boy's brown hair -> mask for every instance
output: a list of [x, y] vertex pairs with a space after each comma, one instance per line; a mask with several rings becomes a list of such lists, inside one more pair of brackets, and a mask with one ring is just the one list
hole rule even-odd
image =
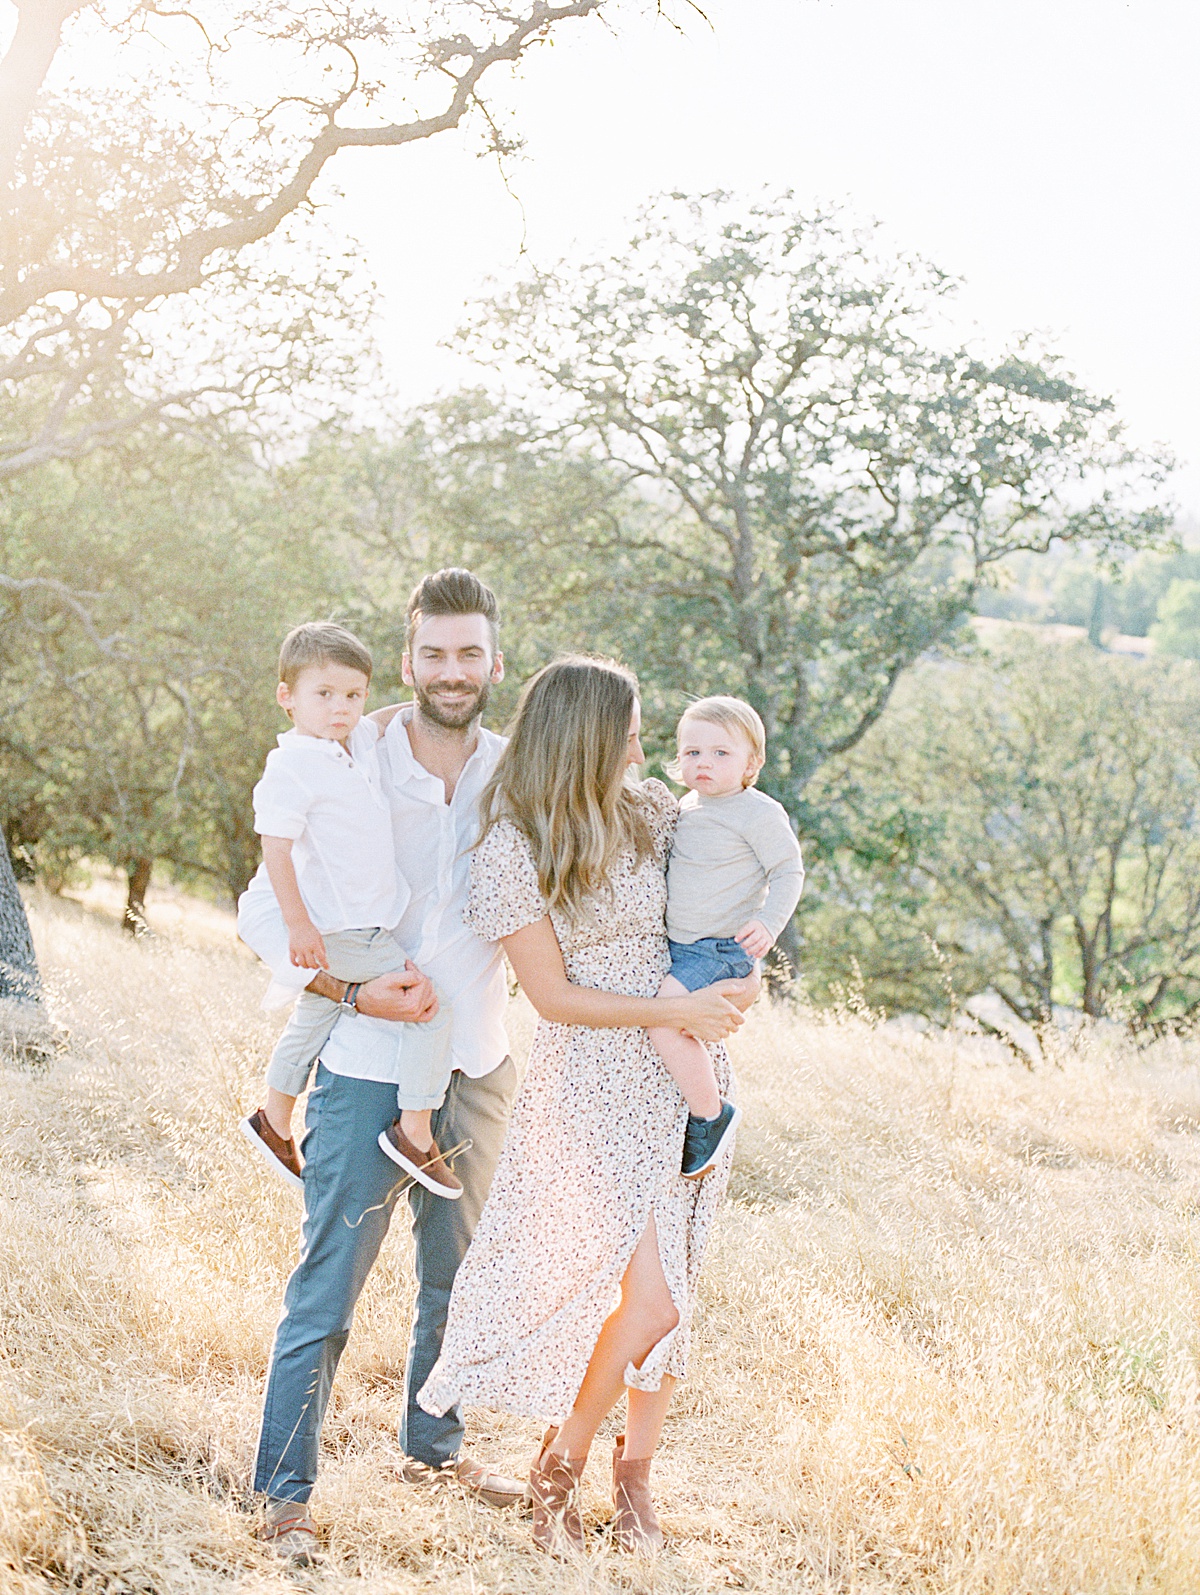
[[336, 663], [361, 672], [369, 682], [373, 669], [372, 656], [364, 644], [347, 629], [333, 622], [307, 622], [296, 627], [284, 638], [279, 657], [279, 679], [292, 691], [302, 671], [308, 667]]
[[449, 567], [423, 577], [411, 594], [407, 607], [406, 647], [410, 652], [417, 629], [427, 619], [433, 616], [480, 614], [487, 620], [494, 652], [498, 646], [499, 607], [495, 592], [473, 573], [463, 568]]

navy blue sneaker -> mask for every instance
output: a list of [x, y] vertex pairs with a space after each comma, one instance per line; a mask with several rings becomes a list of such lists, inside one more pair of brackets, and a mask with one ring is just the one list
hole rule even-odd
[[731, 1103], [723, 1100], [721, 1110], [715, 1118], [705, 1119], [689, 1114], [685, 1135], [681, 1173], [686, 1180], [700, 1179], [714, 1167], [730, 1143], [742, 1116], [741, 1111]]

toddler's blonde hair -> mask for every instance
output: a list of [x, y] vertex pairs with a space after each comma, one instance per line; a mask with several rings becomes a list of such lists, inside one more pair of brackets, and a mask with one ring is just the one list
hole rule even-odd
[[[699, 699], [688, 705], [678, 722], [676, 736], [678, 745], [681, 740], [684, 726], [690, 720], [698, 720], [716, 725], [727, 731], [738, 732], [746, 738], [752, 750], [753, 762], [743, 778], [743, 788], [753, 785], [765, 762], [766, 744], [765, 728], [760, 716], [750, 704], [731, 696], [717, 695]], [[679, 779], [680, 768], [677, 756], [666, 769], [675, 779]]]

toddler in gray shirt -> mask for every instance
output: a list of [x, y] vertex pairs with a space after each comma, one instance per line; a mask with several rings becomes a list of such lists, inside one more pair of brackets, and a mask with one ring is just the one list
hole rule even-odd
[[[753, 786], [765, 758], [765, 729], [755, 709], [739, 699], [719, 695], [690, 704], [678, 724], [675, 773], [690, 790], [682, 802], [668, 870], [667, 930], [672, 962], [659, 995], [693, 991], [721, 980], [747, 976], [775, 942], [793, 914], [802, 891], [804, 875], [799, 846], [783, 806]], [[683, 1177], [697, 1180], [715, 1166], [736, 1129], [741, 1111], [720, 1097], [709, 1053], [702, 1043], [677, 1030], [654, 1028], [649, 1037], [689, 1105], [682, 1166]]]

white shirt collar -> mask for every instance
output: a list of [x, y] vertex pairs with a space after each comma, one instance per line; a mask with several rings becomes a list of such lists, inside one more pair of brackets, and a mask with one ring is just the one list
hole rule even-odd
[[294, 727], [277, 735], [277, 744], [288, 753], [310, 754], [338, 759], [359, 758], [378, 741], [373, 729], [360, 722], [351, 732], [346, 749], [338, 740], [315, 737], [301, 733]]
[[[432, 781], [443, 789], [442, 779], [431, 772], [418, 760], [413, 750], [407, 729], [412, 716], [412, 703], [403, 706], [389, 724], [385, 732], [394, 783], [412, 780]], [[462, 768], [456, 790], [476, 762], [488, 757], [496, 744], [503, 745], [503, 739], [482, 725], [478, 727], [475, 747]]]

